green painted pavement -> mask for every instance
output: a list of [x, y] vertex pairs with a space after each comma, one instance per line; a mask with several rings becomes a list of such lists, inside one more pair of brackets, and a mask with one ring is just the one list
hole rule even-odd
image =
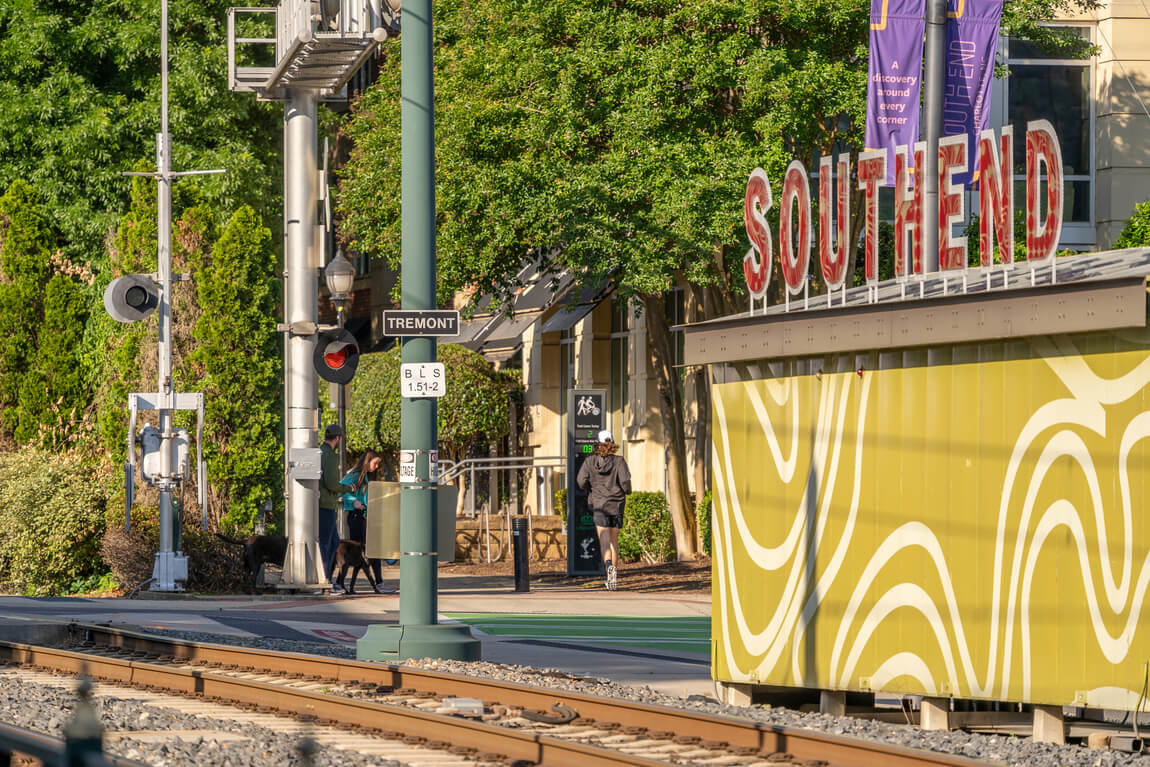
[[710, 617], [631, 617], [488, 613], [448, 613], [445, 617], [465, 623], [487, 635], [508, 639], [524, 639], [559, 642], [570, 644], [612, 645], [629, 648], [642, 648], [705, 654], [710, 653]]

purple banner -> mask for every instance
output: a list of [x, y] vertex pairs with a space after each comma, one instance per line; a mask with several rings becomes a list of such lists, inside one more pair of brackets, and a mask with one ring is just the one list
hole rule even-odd
[[968, 137], [968, 174], [955, 174], [955, 182], [970, 183], [977, 168], [977, 142], [979, 133], [987, 127], [990, 106], [991, 88], [1003, 0], [948, 0], [948, 17], [946, 29], [946, 80], [944, 95], [942, 135], [947, 136], [967, 133]]
[[899, 145], [913, 146], [918, 135], [924, 29], [925, 0], [871, 0], [870, 48], [865, 135], [866, 150], [886, 149], [888, 154], [888, 184], [893, 184], [894, 148]]

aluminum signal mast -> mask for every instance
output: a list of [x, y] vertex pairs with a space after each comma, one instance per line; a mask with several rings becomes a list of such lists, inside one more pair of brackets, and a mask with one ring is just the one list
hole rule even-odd
[[[126, 475], [126, 506], [129, 520], [134, 493], [136, 412], [141, 409], [158, 411], [159, 430], [145, 435], [143, 467], [145, 477], [159, 489], [160, 538], [150, 585], [152, 591], [181, 591], [187, 578], [187, 558], [178, 549], [179, 521], [173, 507], [173, 493], [183, 479], [180, 456], [186, 456], [187, 434], [174, 430], [172, 415], [175, 409], [197, 410], [197, 487], [203, 520], [206, 526], [206, 472], [202, 454], [203, 397], [201, 393], [181, 394], [174, 390], [171, 372], [172, 333], [171, 328], [171, 301], [173, 277], [171, 267], [171, 183], [179, 176], [224, 173], [220, 170], [174, 172], [171, 168], [171, 143], [168, 120], [168, 2], [161, 0], [161, 131], [157, 136], [156, 173], [124, 173], [154, 178], [158, 181], [158, 245], [157, 274], [150, 277], [154, 284], [150, 286], [136, 274], [115, 280], [105, 295], [105, 303], [116, 320], [125, 321], [123, 309], [137, 308], [142, 293], [152, 294], [149, 287], [158, 289], [156, 305], [159, 329], [158, 356], [158, 384], [156, 393], [134, 393], [129, 396], [130, 415]], [[149, 471], [149, 443], [158, 438], [158, 466]], [[138, 281], [121, 294], [114, 289], [117, 283], [134, 279]], [[117, 306], [117, 298], [123, 298], [126, 305]]]
[[[290, 588], [318, 587], [323, 579], [317, 538], [320, 467], [317, 373], [312, 363], [318, 335], [318, 283], [322, 268], [321, 228], [317, 220], [320, 183], [317, 156], [317, 104], [320, 99], [346, 100], [345, 86], [397, 24], [391, 8], [383, 9], [379, 0], [283, 0], [274, 8], [231, 8], [228, 13], [228, 42], [229, 88], [234, 91], [255, 93], [259, 99], [284, 101], [284, 184], [285, 322], [281, 328], [285, 335], [285, 475], [287, 554], [284, 564], [283, 585]], [[275, 30], [275, 37], [237, 37], [237, 19], [252, 28], [261, 21]], [[250, 66], [246, 63], [273, 50], [274, 66]]]

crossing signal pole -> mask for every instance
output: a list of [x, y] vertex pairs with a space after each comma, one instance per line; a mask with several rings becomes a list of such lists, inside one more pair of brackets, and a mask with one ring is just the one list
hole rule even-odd
[[[171, 372], [171, 300], [173, 276], [171, 270], [171, 186], [176, 177], [225, 172], [220, 170], [173, 172], [171, 160], [171, 143], [168, 121], [168, 1], [161, 2], [161, 131], [157, 136], [155, 173], [124, 173], [153, 178], [158, 182], [158, 251], [156, 275], [127, 275], [111, 282], [105, 293], [105, 305], [114, 319], [123, 322], [137, 321], [157, 311], [159, 330], [158, 357], [158, 385], [156, 394], [133, 394], [130, 398], [131, 417], [128, 439], [129, 457], [126, 476], [126, 503], [129, 517], [133, 498], [134, 468], [135, 412], [140, 403], [158, 412], [159, 472], [151, 477], [159, 491], [160, 537], [150, 587], [152, 591], [182, 591], [181, 581], [187, 580], [187, 559], [177, 548], [179, 518], [173, 506], [173, 494], [182, 479], [176, 468], [177, 434], [173, 427], [172, 412], [178, 409], [197, 409], [200, 420], [197, 437], [202, 438], [203, 399], [201, 394], [181, 395], [175, 392]], [[203, 469], [202, 446], [197, 442], [200, 452], [198, 489], [202, 509], [206, 496], [206, 473]]]

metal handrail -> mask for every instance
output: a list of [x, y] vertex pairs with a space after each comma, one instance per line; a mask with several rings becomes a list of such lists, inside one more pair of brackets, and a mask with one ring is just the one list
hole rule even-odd
[[508, 456], [504, 457], [484, 457], [470, 458], [454, 463], [445, 470], [441, 463], [439, 482], [444, 484], [453, 480], [465, 472], [477, 469], [504, 470], [551, 467], [563, 467], [565, 459], [563, 456]]
[[[466, 473], [468, 477], [468, 513], [473, 519], [476, 515], [475, 505], [476, 471], [514, 471], [528, 469], [561, 468], [566, 465], [566, 459], [562, 456], [502, 456], [498, 457], [475, 457], [452, 463], [447, 469], [439, 468], [438, 484], [446, 484], [460, 477]], [[493, 504], [489, 503], [482, 511], [482, 528], [486, 545], [486, 560], [489, 564], [492, 560], [490, 516]], [[506, 514], [505, 529], [507, 540], [511, 541], [511, 514]], [[532, 539], [533, 534], [530, 514], [528, 518], [528, 540]]]

